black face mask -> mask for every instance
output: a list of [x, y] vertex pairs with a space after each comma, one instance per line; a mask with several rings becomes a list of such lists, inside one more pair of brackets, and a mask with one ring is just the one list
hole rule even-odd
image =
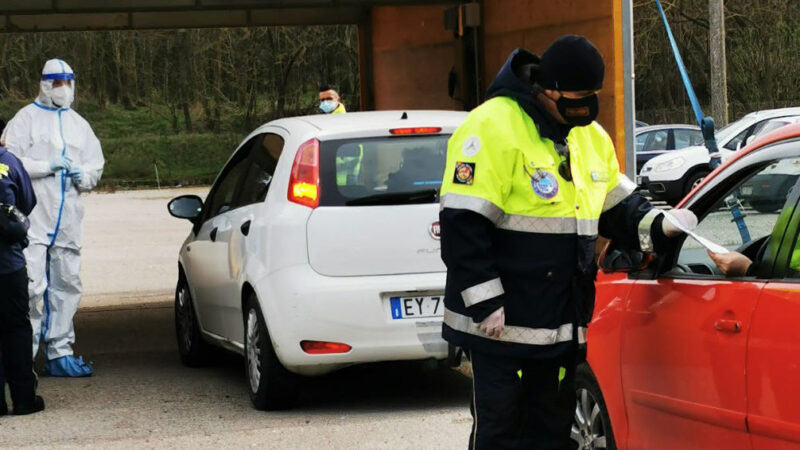
[[556, 101], [556, 105], [559, 112], [569, 125], [576, 126], [586, 126], [593, 122], [596, 118], [599, 112], [598, 97], [596, 93], [592, 95], [578, 99], [570, 99], [563, 96], [563, 95]]

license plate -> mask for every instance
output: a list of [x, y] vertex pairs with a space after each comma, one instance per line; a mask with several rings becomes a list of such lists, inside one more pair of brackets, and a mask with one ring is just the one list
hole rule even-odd
[[741, 189], [741, 194], [744, 195], [752, 195], [753, 189], [751, 186], [743, 186]]
[[393, 320], [412, 319], [421, 318], [442, 317], [444, 312], [444, 295], [438, 295], [436, 296], [398, 296], [389, 298], [390, 304], [391, 316]]

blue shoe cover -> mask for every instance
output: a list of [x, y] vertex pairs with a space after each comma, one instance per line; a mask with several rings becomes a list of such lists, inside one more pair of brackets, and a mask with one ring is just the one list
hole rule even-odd
[[45, 362], [45, 369], [48, 375], [55, 377], [87, 377], [92, 375], [93, 371], [91, 365], [84, 362], [82, 357], [75, 358], [73, 355], [68, 355], [52, 360]]

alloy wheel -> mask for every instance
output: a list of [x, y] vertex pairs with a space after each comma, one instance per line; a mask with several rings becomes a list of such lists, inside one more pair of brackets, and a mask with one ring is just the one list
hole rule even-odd
[[607, 449], [606, 428], [602, 420], [601, 409], [599, 403], [589, 391], [585, 389], [578, 389], [577, 394], [577, 401], [571, 433], [572, 438], [578, 443], [580, 450]]
[[257, 392], [260, 386], [261, 372], [261, 360], [260, 356], [261, 352], [260, 343], [262, 336], [259, 319], [257, 313], [254, 309], [250, 309], [248, 313], [246, 330], [247, 334], [247, 353], [248, 375], [252, 392]]

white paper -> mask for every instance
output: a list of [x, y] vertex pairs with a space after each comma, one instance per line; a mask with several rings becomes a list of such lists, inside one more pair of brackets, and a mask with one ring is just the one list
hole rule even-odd
[[669, 214], [665, 213], [666, 219], [670, 221], [670, 223], [691, 237], [699, 243], [704, 247], [713, 253], [725, 254], [730, 252], [729, 250], [722, 246], [713, 242], [708, 239], [701, 236], [686, 228], [676, 219]]

